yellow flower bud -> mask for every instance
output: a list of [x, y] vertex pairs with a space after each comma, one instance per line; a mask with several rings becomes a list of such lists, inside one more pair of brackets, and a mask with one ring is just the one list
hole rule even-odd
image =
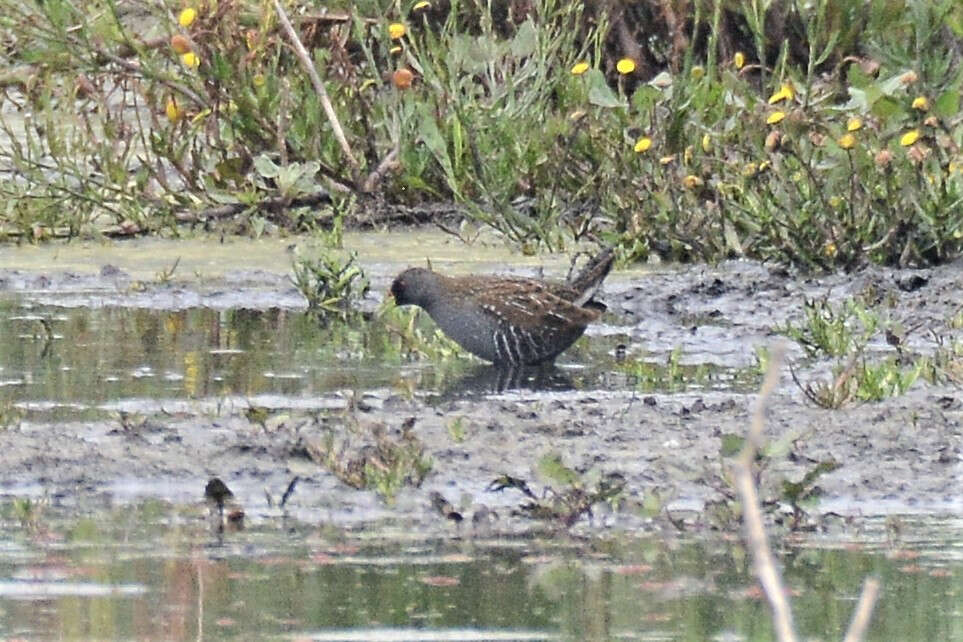
[[855, 146], [856, 142], [855, 137], [851, 133], [847, 133], [840, 137], [837, 142], [840, 147], [847, 150]]
[[914, 129], [907, 132], [901, 137], [899, 142], [901, 146], [910, 146], [914, 144], [918, 139], [920, 135], [918, 130]]
[[785, 112], [781, 111], [775, 111], [768, 116], [766, 122], [771, 125], [776, 124], [783, 120], [786, 116]]
[[388, 27], [388, 33], [390, 38], [394, 40], [402, 38], [406, 32], [406, 28], [404, 24], [398, 23], [391, 23]]
[[184, 65], [191, 68], [196, 68], [200, 65], [200, 60], [198, 56], [193, 52], [189, 51], [189, 52], [182, 54], [181, 58]]
[[634, 148], [635, 153], [642, 153], [646, 151], [651, 148], [652, 144], [652, 140], [648, 137], [642, 137], [635, 143]]
[[182, 10], [179, 15], [178, 22], [182, 28], [188, 28], [196, 20], [197, 14], [196, 9], [188, 7]]
[[733, 59], [733, 63], [736, 69], [740, 69], [744, 66], [745, 62], [745, 56], [743, 52], [740, 51], [735, 53]]
[[627, 75], [632, 73], [636, 69], [636, 65], [635, 61], [630, 58], [621, 58], [617, 63], [616, 68], [618, 72], [623, 75]]
[[705, 182], [699, 177], [692, 174], [685, 176], [682, 180], [684, 187], [688, 189], [694, 189], [702, 186]]
[[589, 64], [583, 61], [575, 64], [571, 69], [571, 74], [576, 75], [580, 75], [586, 72], [589, 68]]
[[165, 111], [168, 118], [171, 122], [177, 122], [182, 117], [183, 113], [179, 108], [174, 98], [170, 97], [166, 102]]
[[773, 94], [768, 101], [770, 105], [785, 100], [790, 100], [794, 98], [795, 94], [793, 86], [788, 83], [783, 83], [778, 91]]
[[712, 149], [712, 145], [711, 138], [707, 132], [702, 138], [701, 143], [702, 150], [706, 153], [710, 153]]
[[847, 131], [852, 132], [859, 130], [863, 124], [861, 119], [857, 117], [851, 117], [847, 122]]
[[918, 96], [913, 100], [912, 104], [912, 108], [921, 111], [927, 111], [929, 106], [928, 99], [924, 96]]

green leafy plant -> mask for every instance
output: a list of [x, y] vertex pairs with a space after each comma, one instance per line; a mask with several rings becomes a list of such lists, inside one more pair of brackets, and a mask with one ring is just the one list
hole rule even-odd
[[500, 491], [511, 488], [522, 492], [527, 499], [519, 508], [521, 512], [535, 519], [559, 522], [567, 527], [573, 525], [580, 517], [591, 514], [592, 507], [603, 502], [617, 509], [624, 499], [625, 480], [622, 474], [616, 472], [606, 473], [593, 469], [583, 475], [565, 464], [558, 453], [549, 453], [540, 458], [537, 471], [547, 485], [541, 497], [536, 495], [525, 480], [504, 474], [489, 485], [489, 490]]
[[826, 296], [825, 298], [804, 301], [804, 320], [799, 323], [790, 323], [778, 330], [801, 345], [811, 357], [819, 356], [842, 357], [861, 351], [882, 326], [879, 316], [856, 299], [850, 298], [837, 305], [832, 304]]
[[353, 311], [352, 306], [365, 296], [369, 290], [369, 282], [363, 271], [356, 263], [356, 253], [350, 253], [345, 261], [335, 250], [325, 250], [315, 258], [300, 257], [294, 264], [292, 281], [308, 302], [309, 312], [323, 318], [333, 315], [344, 319]]
[[386, 426], [379, 424], [364, 425], [350, 421], [340, 429], [331, 429], [324, 438], [308, 444], [308, 450], [312, 458], [348, 485], [358, 489], [373, 490], [387, 502], [392, 503], [398, 492], [405, 486], [419, 487], [434, 465], [431, 457], [425, 454], [425, 446], [413, 431], [414, 419], [408, 419], [397, 431], [389, 430]]

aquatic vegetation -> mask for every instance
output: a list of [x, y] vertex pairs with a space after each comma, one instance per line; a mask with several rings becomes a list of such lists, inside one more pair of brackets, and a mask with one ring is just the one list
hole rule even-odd
[[605, 504], [617, 509], [625, 498], [623, 494], [626, 484], [623, 474], [616, 472], [603, 473], [595, 468], [582, 475], [564, 463], [559, 453], [548, 453], [539, 459], [537, 468], [540, 478], [547, 484], [541, 496], [534, 494], [526, 480], [504, 474], [490, 483], [488, 489], [494, 491], [513, 489], [522, 493], [527, 498], [518, 508], [519, 512], [534, 519], [557, 522], [567, 527], [571, 526], [581, 517], [592, 514], [593, 505]]
[[353, 310], [352, 305], [366, 295], [370, 287], [367, 277], [357, 263], [357, 253], [349, 253], [346, 259], [336, 250], [322, 250], [317, 257], [299, 257], [294, 263], [292, 281], [308, 302], [308, 310], [322, 319], [332, 315], [345, 319]]
[[403, 486], [419, 487], [432, 468], [432, 459], [426, 452], [425, 446], [413, 431], [414, 419], [408, 419], [395, 431], [379, 423], [365, 424], [349, 421], [342, 427], [329, 429], [324, 438], [308, 442], [307, 448], [313, 460], [328, 470], [346, 484], [355, 488], [375, 491], [384, 501], [391, 503]]
[[[815, 379], [805, 383], [800, 381], [795, 368], [790, 368], [794, 380], [810, 401], [823, 408], [839, 408], [856, 401], [876, 401], [904, 394], [927, 368], [928, 359], [922, 356], [914, 358], [903, 353], [902, 340], [894, 324], [886, 321], [859, 298], [850, 298], [833, 305], [828, 298], [806, 301], [804, 309], [805, 320], [790, 324], [778, 330], [795, 341], [805, 349], [811, 358], [830, 357], [834, 359], [828, 379]], [[874, 359], [868, 350], [873, 340], [882, 342], [897, 349], [897, 356]]]

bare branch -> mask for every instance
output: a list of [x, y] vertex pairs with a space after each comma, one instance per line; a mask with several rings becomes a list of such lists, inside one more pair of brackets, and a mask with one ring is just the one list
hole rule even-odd
[[879, 591], [880, 583], [878, 579], [870, 577], [865, 580], [859, 601], [855, 610], [846, 635], [843, 642], [861, 642], [865, 635]]
[[294, 29], [286, 13], [278, 0], [274, 0], [274, 6], [280, 22], [293, 47], [296, 54], [306, 71], [310, 79], [342, 151], [352, 168], [352, 181], [357, 183], [356, 173], [359, 168], [358, 162], [354, 156], [326, 90], [308, 53]]
[[762, 437], [766, 400], [778, 384], [780, 371], [786, 347], [779, 343], [772, 351], [770, 363], [761, 388], [745, 444], [734, 467], [735, 484], [741, 498], [747, 543], [754, 561], [755, 570], [772, 609], [774, 624], [780, 642], [793, 642], [797, 639], [793, 626], [791, 609], [783, 582], [769, 547], [761, 508], [752, 473], [752, 465]]

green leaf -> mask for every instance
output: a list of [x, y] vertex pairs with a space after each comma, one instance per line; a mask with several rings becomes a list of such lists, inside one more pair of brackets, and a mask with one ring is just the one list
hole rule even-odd
[[578, 481], [578, 476], [574, 471], [563, 464], [561, 457], [558, 453], [549, 453], [540, 459], [537, 467], [539, 474], [551, 481], [564, 486], [574, 486]]
[[279, 167], [269, 158], [265, 155], [261, 154], [254, 159], [254, 166], [259, 175], [264, 178], [277, 178], [279, 171]]
[[741, 451], [745, 443], [745, 439], [743, 436], [735, 434], [723, 434], [721, 437], [721, 445], [720, 452], [721, 456], [726, 458], [735, 456]]
[[900, 115], [905, 114], [905, 110], [901, 102], [885, 95], [873, 103], [871, 113], [884, 120]]
[[608, 85], [603, 74], [598, 69], [591, 69], [583, 75], [589, 85], [588, 99], [591, 104], [605, 108], [625, 107], [625, 102], [616, 95]]
[[534, 54], [536, 50], [537, 40], [537, 32], [531, 18], [528, 18], [519, 28], [511, 42], [511, 50], [512, 54], [515, 59], [525, 58]]
[[960, 107], [960, 90], [956, 88], [939, 95], [933, 104], [934, 113], [941, 118], [949, 118], [959, 113]]

